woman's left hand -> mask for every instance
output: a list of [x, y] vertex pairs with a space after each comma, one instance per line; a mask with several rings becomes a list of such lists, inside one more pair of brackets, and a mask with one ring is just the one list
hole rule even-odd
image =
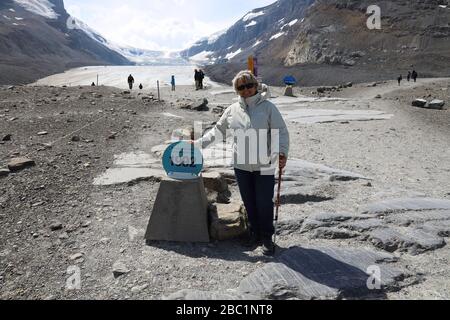
[[283, 154], [281, 153], [279, 156], [279, 165], [280, 169], [284, 169], [286, 167], [287, 161], [287, 157]]

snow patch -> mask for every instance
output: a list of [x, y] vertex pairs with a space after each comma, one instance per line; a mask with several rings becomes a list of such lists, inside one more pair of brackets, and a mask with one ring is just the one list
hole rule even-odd
[[286, 34], [284, 33], [286, 32], [280, 32], [282, 33], [278, 33], [272, 36], [269, 40], [270, 41], [278, 38]]
[[294, 25], [298, 22], [298, 19], [296, 19], [292, 21], [287, 24], [292, 27]]
[[24, 20], [24, 18], [19, 17], [15, 17], [15, 19], [19, 21]]
[[264, 11], [260, 11], [258, 12], [251, 12], [249, 13], [245, 16], [244, 16], [242, 20], [245, 22], [246, 22], [259, 16], [261, 16], [265, 14], [265, 12]]
[[257, 46], [263, 42], [260, 40], [259, 40], [251, 47], [253, 48]]
[[245, 26], [245, 28], [246, 28], [257, 25], [257, 22], [253, 20], [250, 22], [250, 23]]
[[4, 18], [8, 20], [11, 20], [11, 18], [5, 15], [3, 15]]
[[[58, 18], [58, 14], [53, 10], [54, 5], [47, 0], [14, 0], [17, 4], [21, 6], [28, 11], [33, 13], [39, 15], [43, 16], [49, 19], [56, 19]], [[12, 10], [14, 9], [10, 9], [10, 11]]]
[[196, 62], [202, 62], [209, 61], [211, 56], [214, 52], [210, 51], [203, 51], [191, 57], [190, 58], [191, 61]]
[[229, 29], [225, 29], [225, 30], [220, 31], [213, 34], [208, 38], [207, 39], [209, 45], [213, 44], [218, 40], [220, 36], [224, 35], [228, 30]]
[[228, 54], [227, 54], [225, 58], [227, 59], [231, 59], [233, 58], [242, 52], [242, 49], [241, 48], [236, 51]]

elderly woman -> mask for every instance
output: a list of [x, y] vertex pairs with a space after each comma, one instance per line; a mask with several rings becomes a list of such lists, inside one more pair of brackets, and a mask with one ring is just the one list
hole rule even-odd
[[267, 100], [268, 92], [258, 92], [259, 84], [254, 75], [248, 71], [240, 71], [233, 80], [233, 86], [239, 96], [239, 101], [228, 108], [212, 130], [208, 132], [200, 139], [195, 142], [205, 148], [210, 144], [215, 141], [218, 136], [225, 137], [229, 129], [233, 140], [233, 165], [241, 196], [247, 211], [249, 223], [249, 230], [246, 245], [252, 247], [262, 244], [264, 255], [273, 255], [275, 250], [272, 238], [275, 231], [273, 223], [274, 215], [274, 200], [275, 175], [276, 163], [282, 170], [286, 165], [289, 148], [289, 134], [285, 122], [276, 106]]

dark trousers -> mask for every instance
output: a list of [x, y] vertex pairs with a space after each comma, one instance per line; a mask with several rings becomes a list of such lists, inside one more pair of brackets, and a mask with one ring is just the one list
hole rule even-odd
[[263, 175], [259, 172], [249, 172], [237, 169], [235, 169], [235, 173], [241, 196], [247, 211], [250, 226], [250, 231], [255, 233], [264, 238], [271, 237], [275, 232], [273, 223], [274, 217], [274, 204], [273, 199], [274, 195], [275, 177], [272, 175]]

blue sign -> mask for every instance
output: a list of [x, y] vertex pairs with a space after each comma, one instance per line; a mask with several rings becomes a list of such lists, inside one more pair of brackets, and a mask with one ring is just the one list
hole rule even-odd
[[203, 157], [199, 149], [194, 147], [192, 144], [185, 141], [178, 141], [178, 142], [171, 144], [166, 150], [163, 155], [163, 166], [167, 174], [171, 178], [181, 180], [197, 179], [203, 167]]
[[296, 81], [295, 77], [291, 76], [286, 76], [283, 81], [285, 81], [283, 82], [287, 85], [295, 85], [297, 83], [297, 79]]

